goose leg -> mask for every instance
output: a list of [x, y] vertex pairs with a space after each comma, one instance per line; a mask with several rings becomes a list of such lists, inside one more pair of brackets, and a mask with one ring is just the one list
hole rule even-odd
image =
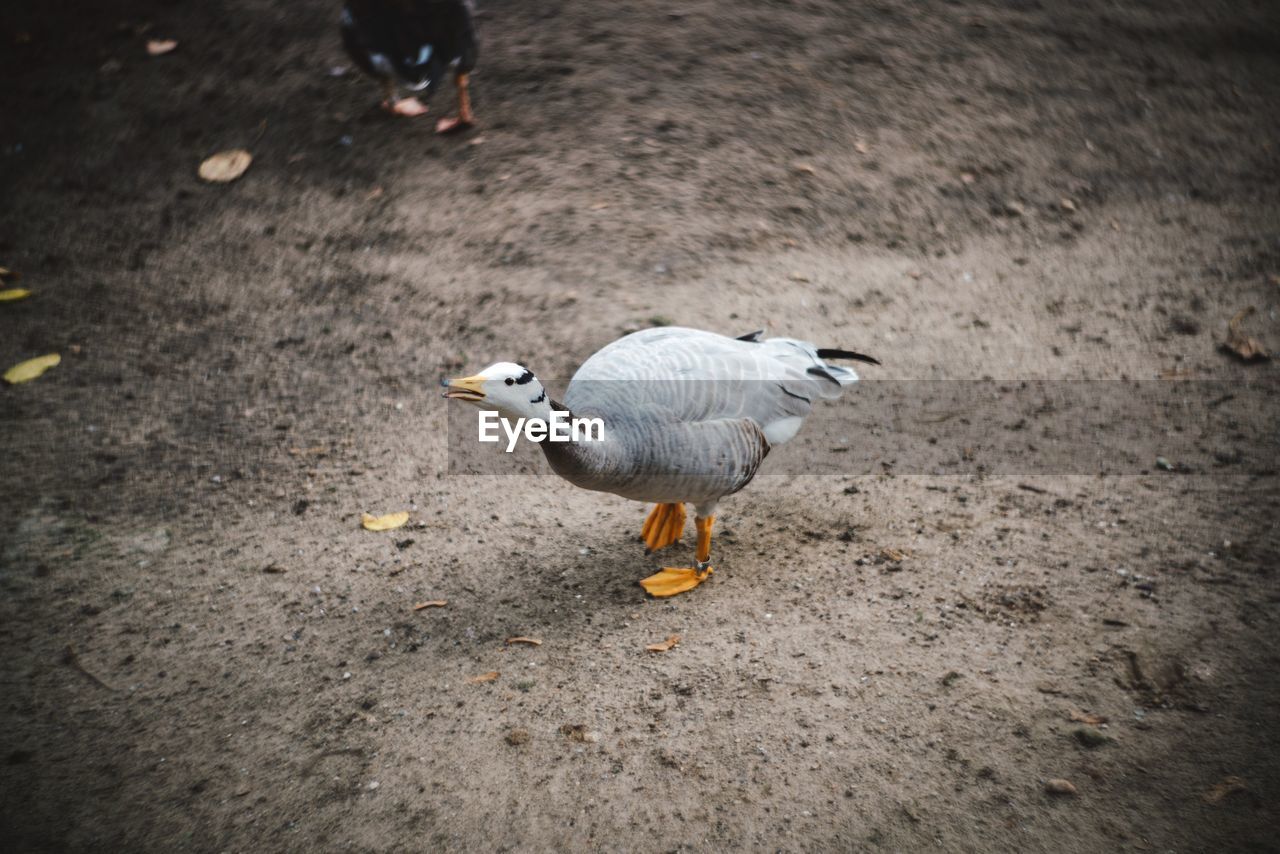
[[686, 512], [682, 503], [656, 504], [647, 519], [641, 532], [649, 554], [670, 545], [681, 538], [686, 519]]
[[475, 120], [472, 112], [468, 89], [469, 81], [469, 74], [464, 72], [455, 75], [455, 84], [457, 88], [458, 100], [458, 117], [446, 117], [439, 120], [436, 126], [436, 132], [440, 134], [446, 134], [458, 131], [472, 126]]
[[696, 587], [712, 574], [713, 570], [710, 564], [711, 540], [714, 515], [698, 515], [695, 520], [697, 535], [696, 565], [692, 568], [664, 568], [659, 572], [642, 580], [641, 584], [650, 595], [660, 598], [672, 596]]

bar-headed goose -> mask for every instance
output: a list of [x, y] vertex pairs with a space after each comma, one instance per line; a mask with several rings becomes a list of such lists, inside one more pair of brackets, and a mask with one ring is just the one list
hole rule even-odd
[[445, 397], [465, 400], [511, 419], [601, 419], [602, 436], [583, 431], [577, 441], [540, 443], [553, 471], [578, 486], [655, 504], [641, 534], [650, 552], [666, 547], [680, 539], [685, 525], [685, 502], [696, 506], [696, 566], [664, 569], [640, 582], [650, 594], [664, 598], [693, 588], [709, 577], [712, 527], [718, 501], [748, 485], [770, 448], [792, 439], [817, 399], [834, 399], [859, 378], [852, 369], [826, 363], [826, 359], [845, 359], [880, 364], [869, 356], [786, 338], [762, 338], [761, 331], [736, 338], [693, 329], [666, 326], [627, 335], [596, 352], [579, 368], [566, 389], [562, 403], [553, 400], [533, 373], [521, 365], [502, 361], [473, 376], [443, 381]]

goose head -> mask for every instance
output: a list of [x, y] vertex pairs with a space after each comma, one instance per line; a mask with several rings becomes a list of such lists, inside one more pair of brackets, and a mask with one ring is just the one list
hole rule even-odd
[[545, 388], [532, 372], [521, 365], [510, 362], [498, 362], [472, 376], [441, 381], [445, 389], [443, 397], [463, 400], [474, 404], [483, 409], [495, 409], [507, 418], [547, 418], [551, 408]]

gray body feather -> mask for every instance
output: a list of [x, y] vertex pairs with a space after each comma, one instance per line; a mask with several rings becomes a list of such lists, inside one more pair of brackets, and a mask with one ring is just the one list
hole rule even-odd
[[572, 377], [562, 404], [578, 418], [601, 418], [604, 424], [604, 442], [542, 443], [552, 469], [576, 485], [645, 502], [693, 502], [702, 516], [713, 512], [718, 499], [741, 489], [751, 480], [770, 448], [792, 438], [818, 399], [834, 399], [859, 377], [850, 369], [825, 363], [811, 343], [785, 338], [760, 339], [756, 336], [736, 339], [694, 329], [667, 327], [640, 331], [617, 340], [590, 357]]

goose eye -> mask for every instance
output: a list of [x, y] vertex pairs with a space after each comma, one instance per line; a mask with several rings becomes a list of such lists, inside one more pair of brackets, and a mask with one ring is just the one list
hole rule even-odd
[[505, 379], [505, 384], [508, 386], [514, 385], [515, 380], [509, 377]]

